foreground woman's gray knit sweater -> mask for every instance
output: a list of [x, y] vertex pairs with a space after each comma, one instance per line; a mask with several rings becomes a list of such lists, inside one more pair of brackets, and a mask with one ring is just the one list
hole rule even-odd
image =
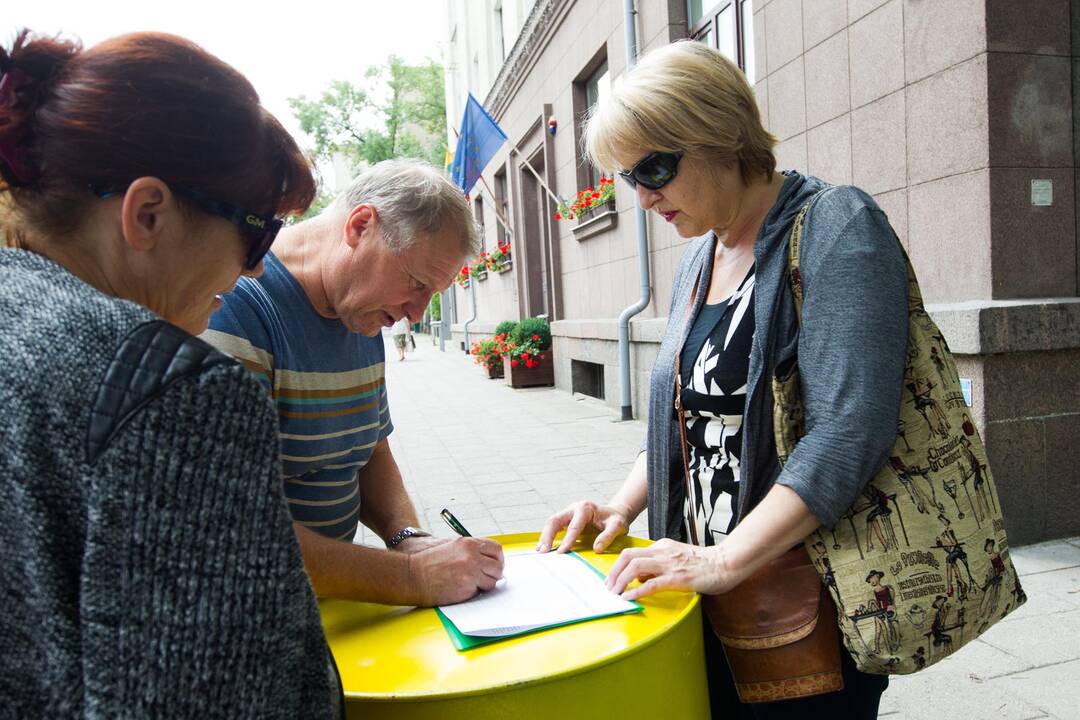
[[7, 717], [205, 717], [328, 718], [336, 693], [320, 622], [280, 485], [276, 417], [265, 393], [245, 369], [137, 305], [103, 295], [47, 259], [28, 252], [4, 249], [0, 250], [0, 572], [0, 715]]

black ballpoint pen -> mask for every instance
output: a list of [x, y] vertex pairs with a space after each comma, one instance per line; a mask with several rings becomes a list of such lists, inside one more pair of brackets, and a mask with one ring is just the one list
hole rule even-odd
[[445, 508], [440, 511], [441, 516], [450, 527], [453, 530], [459, 535], [463, 537], [472, 537], [470, 533], [452, 513], [448, 509]]

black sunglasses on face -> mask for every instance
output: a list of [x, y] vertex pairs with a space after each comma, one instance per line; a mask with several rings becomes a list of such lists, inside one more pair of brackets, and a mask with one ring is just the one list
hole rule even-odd
[[661, 152], [657, 151], [649, 154], [642, 158], [630, 171], [622, 171], [618, 173], [630, 186], [636, 188], [638, 184], [650, 190], [659, 190], [673, 180], [677, 173], [677, 166], [683, 156], [683, 152]]
[[[206, 212], [220, 216], [238, 226], [248, 241], [249, 245], [244, 267], [250, 271], [255, 270], [270, 248], [283, 224], [281, 220], [252, 212], [235, 205], [214, 199], [196, 191], [180, 186], [169, 186], [178, 195], [184, 197]], [[118, 194], [120, 190], [109, 190], [96, 187], [92, 187], [93, 192], [103, 199]]]

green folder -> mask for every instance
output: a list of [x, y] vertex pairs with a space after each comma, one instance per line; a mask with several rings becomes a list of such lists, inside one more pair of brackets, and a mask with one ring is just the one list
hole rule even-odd
[[[439, 607], [434, 609], [447, 632], [455, 648], [460, 652], [484, 645], [549, 629], [588, 621], [605, 617], [642, 612], [644, 607], [636, 601], [630, 601], [634, 608], [619, 612], [596, 615], [563, 622], [540, 626], [515, 633], [495, 637], [467, 635], [460, 632], [450, 619], [446, 617]], [[577, 558], [601, 578], [605, 577], [602, 573], [578, 554], [571, 552], [566, 554]]]

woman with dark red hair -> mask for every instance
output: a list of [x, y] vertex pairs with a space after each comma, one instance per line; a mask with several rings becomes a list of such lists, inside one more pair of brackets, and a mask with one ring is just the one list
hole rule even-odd
[[3, 521], [0, 525], [0, 695], [9, 714], [19, 717], [331, 717], [340, 707], [340, 688], [282, 494], [275, 409], [248, 371], [194, 337], [240, 275], [256, 275], [285, 214], [306, 209], [316, 190], [308, 163], [241, 74], [195, 45], [175, 36], [145, 33], [123, 36], [84, 50], [75, 43], [23, 33], [9, 49], [0, 47], [0, 199], [8, 248], [0, 249], [0, 430]]

